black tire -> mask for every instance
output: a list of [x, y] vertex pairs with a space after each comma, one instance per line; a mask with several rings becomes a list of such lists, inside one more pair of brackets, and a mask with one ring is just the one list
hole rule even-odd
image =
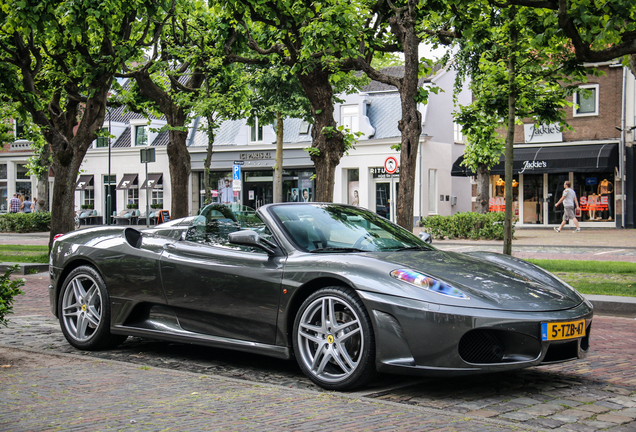
[[69, 343], [76, 348], [89, 351], [113, 348], [125, 341], [128, 336], [122, 335], [114, 335], [110, 333], [110, 303], [109, 296], [102, 278], [94, 268], [89, 266], [80, 266], [72, 271], [65, 279], [58, 302], [57, 308], [62, 332]]
[[[353, 289], [335, 286], [321, 289], [315, 292], [304, 301], [295, 318], [292, 337], [295, 356], [302, 371], [316, 384], [323, 388], [331, 390], [350, 390], [364, 385], [376, 374], [375, 363], [375, 340], [372, 326], [368, 313]], [[328, 311], [323, 315], [323, 308]]]

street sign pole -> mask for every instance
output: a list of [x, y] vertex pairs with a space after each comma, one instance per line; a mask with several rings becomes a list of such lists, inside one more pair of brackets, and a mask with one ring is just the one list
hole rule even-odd
[[140, 158], [142, 163], [145, 163], [146, 179], [146, 225], [149, 229], [149, 218], [150, 198], [151, 200], [149, 189], [150, 191], [150, 182], [148, 178], [148, 162], [155, 162], [155, 148], [149, 147], [150, 148], [140, 149]]

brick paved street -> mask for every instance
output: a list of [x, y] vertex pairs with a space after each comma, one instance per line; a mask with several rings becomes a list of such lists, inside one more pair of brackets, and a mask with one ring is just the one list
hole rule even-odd
[[[26, 275], [25, 295], [17, 297], [11, 326], [0, 330], [0, 357], [26, 355], [31, 363], [0, 369], [0, 426], [0, 430], [45, 430], [54, 429], [101, 430], [107, 428], [145, 430], [317, 430], [428, 430], [461, 431], [544, 430], [588, 432], [607, 429], [615, 432], [636, 431], [636, 319], [596, 316], [593, 324], [591, 353], [586, 360], [507, 373], [457, 379], [420, 379], [384, 375], [368, 387], [351, 394], [335, 394], [318, 389], [303, 376], [295, 363], [232, 351], [130, 338], [119, 349], [93, 353], [76, 351], [64, 340], [56, 320], [49, 314], [47, 293], [48, 274]], [[38, 354], [49, 361], [33, 361]], [[19, 349], [36, 350], [26, 354]]]

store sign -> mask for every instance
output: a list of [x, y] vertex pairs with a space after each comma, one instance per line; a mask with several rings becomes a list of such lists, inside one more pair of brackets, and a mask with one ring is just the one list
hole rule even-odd
[[386, 171], [384, 167], [372, 167], [369, 171], [373, 178], [384, 178], [399, 177], [399, 167], [396, 168], [395, 174], [391, 174]]
[[[489, 200], [489, 211], [492, 212], [504, 212], [505, 210], [505, 198], [503, 197], [491, 197]], [[519, 210], [518, 208], [514, 208], [514, 215], [517, 216], [519, 215]]]
[[238, 157], [242, 160], [255, 160], [272, 159], [272, 157], [271, 152], [251, 152], [247, 153], [240, 153]]
[[563, 140], [561, 126], [557, 124], [544, 124], [540, 125], [528, 124], [524, 124], [524, 133], [525, 143], [535, 143], [558, 142], [562, 142]]
[[531, 161], [525, 160], [527, 161], [523, 161], [523, 165], [522, 169], [517, 173], [522, 174], [527, 170], [531, 171], [535, 169], [543, 168], [547, 168], [548, 166], [547, 162], [545, 161]]
[[608, 196], [591, 195], [586, 197], [582, 196], [580, 199], [580, 207], [582, 211], [604, 211], [609, 209], [609, 203]]

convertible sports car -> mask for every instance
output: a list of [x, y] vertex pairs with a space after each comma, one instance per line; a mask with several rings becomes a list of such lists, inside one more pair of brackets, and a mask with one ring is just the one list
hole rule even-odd
[[456, 375], [509, 370], [582, 358], [587, 354], [593, 313], [591, 304], [571, 287], [549, 273], [525, 261], [494, 253], [457, 253], [440, 251], [406, 230], [369, 211], [357, 207], [326, 203], [286, 203], [264, 205], [256, 213], [219, 205], [207, 206], [196, 216], [176, 220], [141, 231], [133, 227], [102, 227], [72, 232], [55, 239], [50, 259], [50, 303], [68, 342], [78, 349], [91, 350], [110, 348], [122, 343], [128, 335], [241, 350], [287, 359], [295, 357], [304, 373], [320, 387], [340, 390], [356, 388], [369, 381], [377, 371], [403, 374]]

